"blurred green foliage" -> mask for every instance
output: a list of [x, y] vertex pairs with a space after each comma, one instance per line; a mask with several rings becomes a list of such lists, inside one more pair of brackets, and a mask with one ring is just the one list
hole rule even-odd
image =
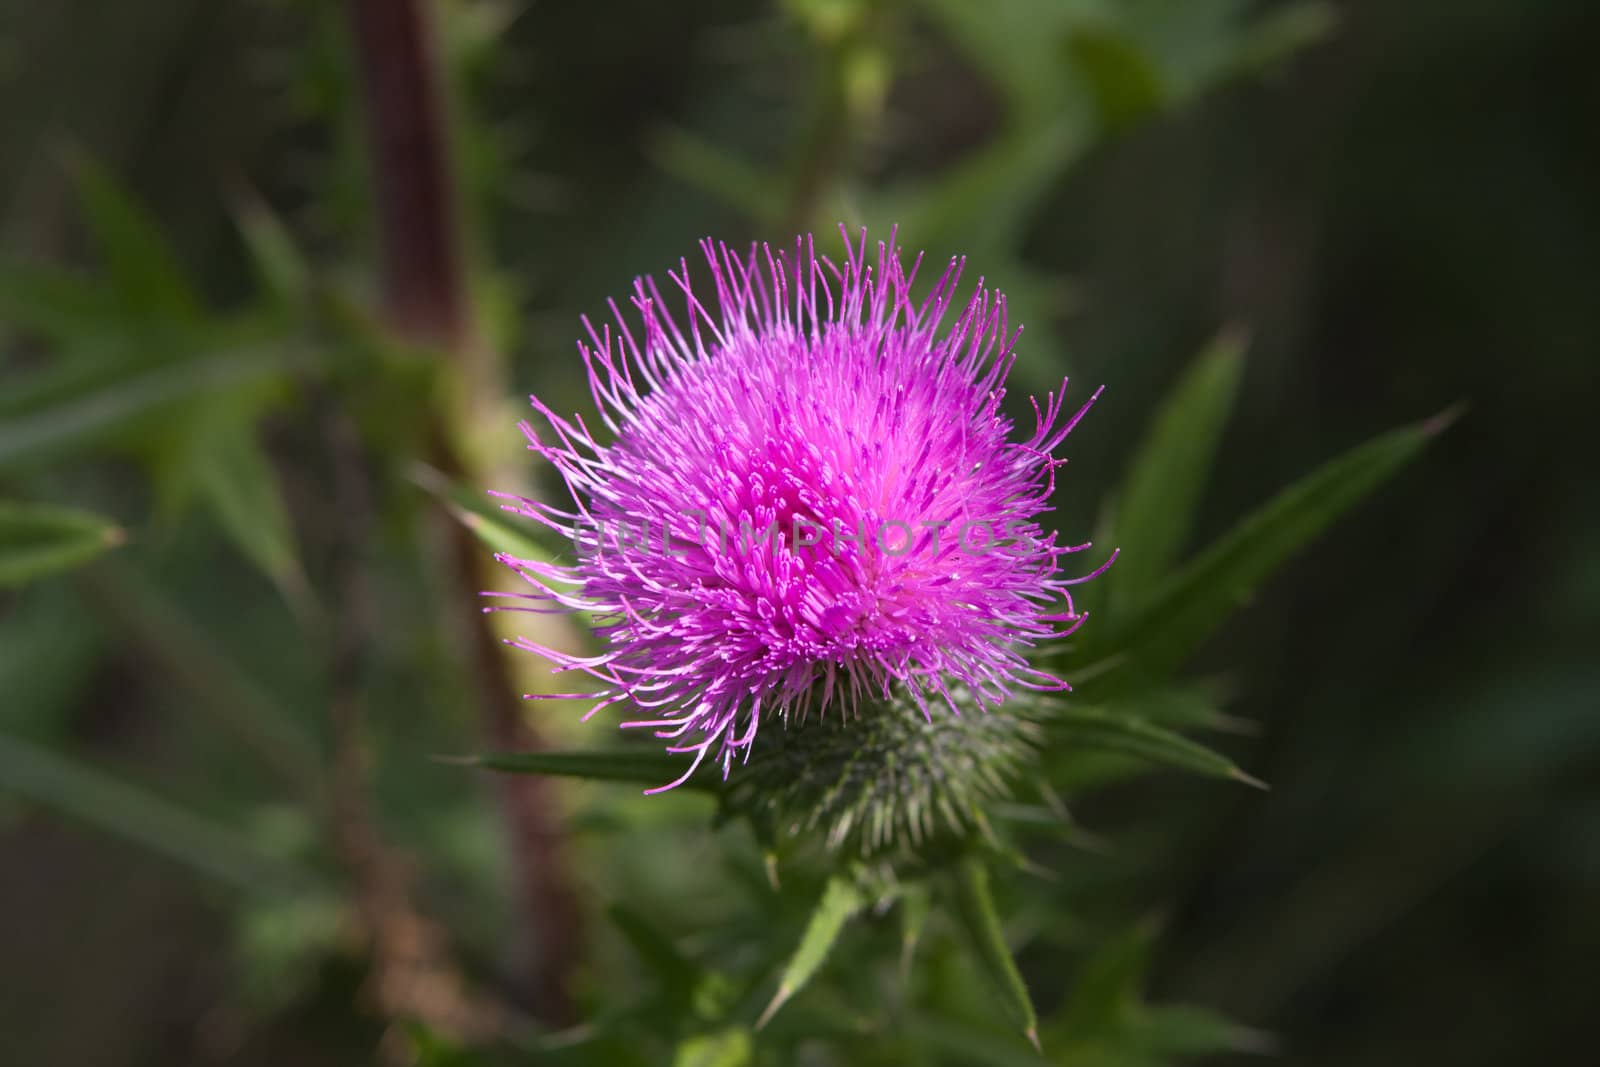
[[[736, 826], [712, 833], [705, 796], [576, 783], [561, 798], [585, 910], [578, 1025], [552, 1030], [519, 1020], [494, 1041], [459, 1040], [419, 1020], [385, 1034], [329, 809], [342, 573], [358, 557], [378, 621], [359, 669], [374, 825], [413, 870], [418, 907], [442, 928], [471, 984], [500, 989], [517, 908], [491, 781], [438, 755], [484, 751], [466, 655], [447, 621], [459, 610], [437, 561], [436, 501], [501, 551], [530, 537], [431, 465], [429, 426], [460, 388], [430, 352], [394, 343], [372, 312], [378, 250], [348, 27], [336, 3], [68, 2], [0, 7], [0, 604], [0, 1031], [19, 1063], [353, 1063], [399, 1054], [429, 1064], [1040, 1063], [1017, 1032], [1034, 1024], [1048, 1063], [1126, 1066], [1277, 1053], [1294, 1064], [1584, 1063], [1600, 827], [1600, 505], [1579, 433], [1593, 405], [1595, 271], [1594, 12], [1567, 1], [1244, 3], [1239, 0], [809, 0], [591, 6], [447, 0], [438, 13], [474, 314], [518, 390], [584, 407], [576, 322], [638, 273], [664, 270], [704, 234], [779, 240], [845, 219], [941, 256], [966, 253], [1027, 325], [1014, 395], [1105, 382], [1109, 392], [1073, 437], [1059, 492], [1062, 535], [1125, 551], [1106, 581], [1082, 587], [1094, 617], [1060, 662], [1079, 686], [1050, 775], [1063, 794], [1007, 813], [1034, 871], [961, 872], [934, 907], [917, 885], [880, 910], [822, 871], [786, 868], [774, 887], [759, 846]], [[373, 521], [355, 515], [328, 427], [348, 417], [362, 446]], [[566, 748], [603, 748], [607, 726], [535, 706]], [[1271, 584], [1266, 574], [1390, 476], [1400, 478]], [[462, 431], [506, 463], [520, 445], [506, 418]], [[1152, 764], [1272, 782], [1271, 794], [1145, 771]], [[1402, 475], [1439, 423], [1415, 421], [1461, 400], [1472, 413]]]

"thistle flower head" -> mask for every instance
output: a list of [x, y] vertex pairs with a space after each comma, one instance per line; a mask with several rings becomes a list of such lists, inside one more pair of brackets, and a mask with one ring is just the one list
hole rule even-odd
[[623, 726], [647, 728], [693, 758], [682, 782], [709, 756], [728, 768], [748, 755], [759, 730], [816, 714], [846, 720], [906, 699], [925, 717], [994, 709], [1018, 689], [1060, 689], [1065, 684], [1030, 664], [1027, 653], [1039, 642], [1071, 632], [1084, 618], [1073, 607], [1061, 557], [1088, 546], [1063, 546], [1040, 526], [1061, 461], [1052, 455], [1094, 399], [1069, 416], [1061, 391], [1033, 404], [1032, 425], [1019, 431], [1001, 407], [1017, 335], [1008, 330], [1004, 296], [982, 286], [958, 307], [956, 294], [964, 263], [952, 259], [923, 298], [911, 295], [923, 257], [905, 265], [892, 237], [872, 255], [846, 233], [842, 262], [819, 255], [808, 237], [788, 251], [756, 246], [743, 256], [709, 240], [702, 245], [714, 293], [692, 288], [686, 261], [668, 275], [684, 310], [674, 317], [654, 279], [635, 281], [632, 319], [612, 303], [615, 326], [593, 327], [579, 345], [599, 419], [562, 416], [534, 396], [538, 424], [522, 424], [531, 449], [551, 463], [565, 481], [570, 503], [510, 497], [511, 506], [556, 531], [573, 546], [570, 564], [505, 558], [537, 588], [521, 595], [523, 609], [594, 612], [603, 652], [580, 659], [522, 640], [561, 669], [585, 672], [601, 685], [594, 710], [624, 701], [641, 713]]

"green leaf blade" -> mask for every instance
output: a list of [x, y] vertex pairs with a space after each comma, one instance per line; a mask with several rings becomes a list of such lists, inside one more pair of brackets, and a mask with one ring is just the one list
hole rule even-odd
[[195, 466], [194, 476], [200, 490], [227, 535], [244, 556], [274, 582], [290, 604], [304, 608], [310, 596], [277, 473], [248, 421], [227, 420], [206, 428], [190, 448]]
[[867, 898], [849, 875], [836, 875], [828, 881], [821, 899], [813, 912], [799, 945], [785, 966], [777, 992], [762, 1014], [756, 1025], [758, 1029], [764, 1026], [791, 997], [806, 985], [825, 961], [845, 924], [865, 906]]
[[1063, 748], [1085, 748], [1116, 753], [1210, 777], [1228, 779], [1262, 787], [1262, 783], [1248, 775], [1229, 759], [1179, 734], [1138, 717], [1117, 714], [1103, 708], [1074, 706], [1057, 709], [1046, 722], [1054, 741]]
[[1162, 678], [1178, 667], [1284, 561], [1411, 462], [1454, 419], [1454, 413], [1449, 413], [1383, 434], [1324, 464], [1250, 515], [1170, 579], [1123, 623], [1115, 624], [1101, 655], [1126, 657], [1116, 674], [1135, 672], [1147, 680]]
[[107, 439], [130, 435], [153, 419], [217, 394], [268, 387], [282, 380], [288, 368], [282, 353], [245, 350], [236, 350], [182, 365], [159, 367], [125, 376], [109, 383], [86, 378], [74, 382], [70, 394], [52, 390], [41, 396], [42, 403], [10, 414], [0, 426], [0, 471], [34, 467], [105, 444]]
[[172, 323], [193, 323], [201, 317], [200, 305], [167, 240], [146, 209], [135, 200], [109, 172], [83, 154], [73, 154], [70, 165], [86, 220], [101, 249], [113, 287], [131, 318]]
[[1037, 1049], [1039, 1043], [1037, 1015], [1029, 992], [1008, 947], [990, 887], [988, 866], [981, 859], [970, 855], [961, 862], [955, 881], [956, 918], [966, 933], [985, 973], [1000, 996], [1013, 1021]]
[[[507, 752], [467, 758], [462, 763], [506, 773], [578, 778], [624, 784], [639, 784], [660, 788], [685, 774], [684, 758], [664, 751], [646, 751], [597, 750], [582, 752]], [[698, 774], [676, 786], [676, 790], [699, 791], [715, 791], [721, 787], [714, 775]]]
[[69, 570], [92, 560], [126, 540], [122, 529], [110, 521], [86, 512], [49, 506], [0, 502], [0, 588], [19, 586], [33, 580]]
[[1130, 466], [1117, 504], [1113, 535], [1121, 555], [1107, 578], [1113, 616], [1148, 597], [1169, 571], [1187, 541], [1224, 428], [1232, 410], [1241, 378], [1246, 341], [1241, 332], [1227, 329], [1202, 352], [1170, 392]]
[[754, 1047], [749, 1030], [735, 1027], [709, 1034], [697, 1035], [684, 1040], [675, 1049], [672, 1067], [746, 1067], [753, 1061]]

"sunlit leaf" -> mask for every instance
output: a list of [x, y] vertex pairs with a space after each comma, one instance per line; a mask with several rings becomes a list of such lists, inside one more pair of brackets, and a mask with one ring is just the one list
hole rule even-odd
[[86, 512], [41, 505], [0, 502], [0, 587], [15, 586], [31, 580], [67, 570], [88, 562], [124, 540], [124, 532], [110, 521]]
[[790, 998], [807, 984], [826, 959], [844, 925], [865, 906], [866, 898], [851, 876], [840, 874], [829, 879], [821, 899], [812, 914], [798, 947], [785, 966], [780, 979], [779, 988], [757, 1022], [758, 1029], [765, 1025]]
[[711, 1034], [700, 1035], [686, 1039], [677, 1046], [672, 1062], [672, 1067], [745, 1067], [753, 1060], [753, 1043], [751, 1033], [743, 1028], [734, 1027]]
[[453, 483], [435, 468], [419, 465], [411, 469], [411, 479], [446, 507], [455, 519], [474, 533], [485, 546], [496, 553], [527, 560], [551, 561], [556, 553], [538, 541], [527, 531], [534, 523], [503, 509], [500, 500], [481, 490]]

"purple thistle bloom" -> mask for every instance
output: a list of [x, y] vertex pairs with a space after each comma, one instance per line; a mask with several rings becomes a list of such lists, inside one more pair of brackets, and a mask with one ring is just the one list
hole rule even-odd
[[570, 565], [501, 557], [535, 585], [521, 609], [595, 612], [604, 652], [589, 659], [569, 656], [524, 639], [516, 643], [603, 685], [590, 712], [628, 700], [644, 714], [622, 726], [650, 728], [695, 759], [679, 785], [711, 754], [728, 770], [737, 754], [747, 755], [763, 718], [870, 713], [868, 703], [901, 688], [930, 716], [963, 700], [983, 710], [1002, 704], [1014, 688], [1060, 690], [1065, 683], [1031, 665], [1026, 654], [1037, 642], [1070, 633], [1082, 622], [1067, 588], [1086, 579], [1061, 576], [1061, 556], [1090, 546], [1061, 546], [1037, 524], [1054, 488], [1055, 450], [1099, 394], [1066, 419], [1062, 392], [1034, 405], [1034, 428], [1020, 441], [1000, 406], [1018, 332], [1008, 334], [1004, 296], [980, 285], [944, 332], [965, 261], [954, 258], [920, 304], [910, 296], [921, 255], [906, 269], [892, 240], [869, 263], [865, 232], [855, 247], [846, 235], [842, 267], [815, 253], [810, 237], [798, 240], [792, 256], [760, 245], [743, 258], [709, 240], [701, 244], [717, 291], [714, 311], [691, 288], [686, 261], [670, 276], [687, 304], [687, 329], [672, 318], [653, 279], [636, 280], [632, 302], [643, 324], [637, 334], [613, 301], [616, 329], [586, 325], [591, 342], [579, 344], [604, 435], [578, 416], [563, 418], [533, 396], [546, 433], [522, 423], [529, 446], [559, 470], [573, 499], [570, 508], [512, 496], [510, 506], [570, 540], [577, 561]]

